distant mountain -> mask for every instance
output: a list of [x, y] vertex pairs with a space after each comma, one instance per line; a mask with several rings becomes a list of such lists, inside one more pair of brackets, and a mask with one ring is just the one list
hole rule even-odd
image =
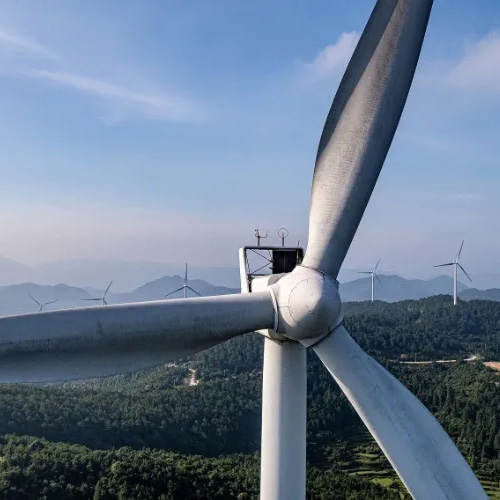
[[[423, 298], [435, 295], [448, 294], [453, 294], [453, 278], [446, 276], [440, 276], [430, 280], [406, 279], [396, 275], [380, 275], [379, 278], [382, 285], [377, 281], [375, 281], [375, 299], [389, 302], [394, 302], [402, 300]], [[370, 300], [371, 296], [371, 276], [340, 284], [340, 294], [343, 301], [357, 301]], [[459, 282], [458, 287], [459, 292], [465, 291], [466, 286]]]
[[481, 300], [500, 301], [500, 289], [496, 288], [493, 288], [485, 290], [480, 290], [476, 288], [469, 288], [464, 290], [458, 294], [461, 299], [466, 300]]
[[55, 300], [58, 302], [47, 306], [45, 310], [64, 309], [89, 305], [81, 299], [90, 297], [87, 291], [80, 288], [68, 286], [63, 284], [53, 285], [39, 285], [32, 283], [23, 283], [25, 284], [11, 285], [0, 287], [0, 316], [37, 312], [39, 308], [29, 296], [33, 296], [39, 303], [45, 303]]
[[[0, 287], [0, 316], [38, 312], [38, 307], [29, 296], [33, 296], [39, 303], [44, 303], [57, 300], [54, 304], [48, 305], [45, 310], [65, 309], [100, 304], [81, 300], [87, 298], [101, 297], [105, 289], [86, 288], [87, 289], [60, 284], [56, 285], [40, 285], [32, 283], [17, 284]], [[113, 287], [108, 294], [107, 299], [109, 304], [114, 304], [149, 301], [163, 299], [166, 294], [180, 288], [185, 281], [178, 275], [171, 277], [167, 276], [147, 283], [128, 293], [113, 293]], [[239, 289], [230, 288], [212, 285], [204, 280], [188, 280], [188, 285], [203, 296], [220, 295], [238, 293]], [[183, 298], [183, 292], [179, 292], [170, 298]], [[194, 296], [191, 292], [187, 292], [189, 297]]]
[[[163, 299], [167, 293], [171, 293], [184, 285], [184, 279], [176, 274], [175, 276], [166, 276], [149, 282], [137, 288], [130, 293], [110, 294], [110, 303], [140, 302]], [[195, 279], [193, 280], [188, 280], [188, 285], [195, 290], [202, 296], [225, 295], [225, 294], [238, 293], [240, 289], [212, 285], [204, 280]], [[183, 298], [183, 290], [170, 296], [172, 298]], [[188, 291], [188, 297], [196, 296], [192, 292]]]

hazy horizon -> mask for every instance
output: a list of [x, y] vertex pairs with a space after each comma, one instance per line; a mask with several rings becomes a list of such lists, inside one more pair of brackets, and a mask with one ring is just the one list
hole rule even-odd
[[[72, 259], [84, 259], [182, 263], [188, 261], [192, 267], [238, 266], [237, 248], [254, 242], [253, 231], [257, 225], [270, 231], [267, 243], [278, 243], [277, 230], [284, 225], [290, 230], [289, 244], [306, 243], [310, 187], [317, 144], [334, 92], [374, 2], [364, 0], [338, 8], [335, 3], [305, 4], [292, 8], [282, 0], [270, 5], [261, 1], [237, 6], [227, 0], [210, 7], [201, 1], [179, 5], [168, 2], [145, 7], [112, 0], [103, 7], [100, 1], [58, 3], [57, 16], [45, 4], [28, 5], [0, 0], [0, 102], [4, 114], [0, 124], [0, 175], [3, 183], [0, 204], [0, 254], [19, 262], [34, 265]], [[495, 229], [500, 206], [498, 119], [500, 112], [500, 4], [495, 0], [457, 6], [453, 0], [443, 0], [435, 5], [417, 74], [401, 124], [370, 203], [345, 262], [344, 269], [369, 269], [382, 255], [382, 266], [408, 277], [428, 278], [438, 274], [431, 266], [453, 260], [464, 238], [463, 264], [476, 283], [500, 284], [500, 234]]]

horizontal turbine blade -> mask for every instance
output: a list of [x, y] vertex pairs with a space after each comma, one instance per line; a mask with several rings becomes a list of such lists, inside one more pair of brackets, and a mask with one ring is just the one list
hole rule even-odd
[[438, 265], [437, 265], [432, 266], [436, 268], [438, 267], [442, 267], [455, 265], [455, 262], [451, 262], [453, 263], [449, 263]]
[[379, 0], [376, 5], [345, 73], [326, 121], [318, 149], [313, 181], [309, 225], [309, 242], [303, 265], [326, 273], [336, 277], [348, 250], [371, 195], [398, 125], [414, 75], [433, 2], [432, 0]]
[[0, 318], [0, 383], [43, 382], [98, 377], [136, 371], [156, 366], [197, 352], [225, 341], [237, 335], [265, 328], [272, 328], [274, 324], [274, 307], [270, 294], [264, 291], [254, 293], [116, 305], [105, 307], [91, 307]]
[[441, 426], [421, 402], [384, 368], [364, 352], [350, 336], [342, 325], [332, 334], [314, 348], [316, 353], [335, 379], [387, 457], [414, 499], [451, 500], [487, 499], [485, 492], [464, 458]]
[[457, 263], [458, 266], [469, 280], [472, 284], [472, 280], [468, 274], [460, 263]]

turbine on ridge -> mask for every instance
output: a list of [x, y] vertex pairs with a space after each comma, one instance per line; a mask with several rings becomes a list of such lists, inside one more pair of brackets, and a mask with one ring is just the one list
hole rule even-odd
[[249, 283], [242, 266], [242, 294], [84, 308], [0, 318], [0, 383], [45, 382], [104, 376], [149, 368], [190, 355], [245, 333], [257, 331], [265, 337], [262, 405], [261, 500], [304, 500], [306, 492], [307, 347], [313, 349], [335, 380], [385, 454], [413, 498], [425, 500], [479, 500], [488, 498], [478, 480], [454, 443], [424, 405], [352, 339], [344, 326], [337, 276], [366, 208], [394, 136], [410, 89], [434, 0], [378, 0], [344, 75], [327, 118], [319, 144], [312, 185], [308, 245], [303, 260], [290, 272], [277, 273]]
[[458, 275], [458, 268], [460, 268], [464, 274], [469, 280], [472, 284], [472, 280], [459, 261], [462, 251], [464, 243], [464, 240], [463, 240], [459, 249], [459, 251], [454, 261], [449, 263], [442, 264], [434, 266], [434, 268], [441, 267], [453, 266], [454, 270], [453, 281], [453, 295], [454, 305], [457, 305], [457, 297]]
[[81, 300], [88, 301], [99, 301], [103, 304], [100, 305], [106, 306], [109, 304], [108, 303], [106, 299], [107, 294], [113, 282], [113, 280], [111, 280], [108, 286], [101, 297], [89, 298], [84, 298]]
[[58, 300], [48, 301], [50, 302], [41, 303], [37, 300], [30, 294], [28, 294], [29, 298], [39, 306], [39, 311], [37, 312], [42, 312], [44, 307], [51, 304], [58, 302]]
[[165, 295], [164, 298], [166, 298], [180, 291], [184, 291], [184, 298], [187, 298], [187, 292], [188, 290], [192, 292], [201, 298], [201, 294], [188, 285], [188, 270], [187, 272], [188, 266], [186, 262], [185, 269], [184, 281], [183, 285], [179, 288]]
[[376, 265], [372, 271], [361, 271], [357, 273], [360, 274], [367, 274], [371, 275], [371, 300], [373, 303], [374, 299], [374, 283], [375, 277], [383, 289], [383, 287], [382, 283], [379, 277], [376, 273], [377, 270], [381, 260], [381, 258], [380, 257]]

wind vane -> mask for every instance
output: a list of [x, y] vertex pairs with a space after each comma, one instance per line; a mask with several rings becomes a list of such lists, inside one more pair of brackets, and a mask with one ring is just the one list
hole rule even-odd
[[257, 246], [260, 247], [261, 239], [263, 239], [267, 238], [268, 234], [267, 229], [264, 236], [260, 232], [259, 228], [257, 226], [257, 228], [255, 231], [255, 236], [257, 239]]
[[285, 247], [285, 240], [289, 233], [287, 229], [285, 228], [280, 228], [278, 232], [279, 237], [281, 238], [282, 246], [283, 247]]

